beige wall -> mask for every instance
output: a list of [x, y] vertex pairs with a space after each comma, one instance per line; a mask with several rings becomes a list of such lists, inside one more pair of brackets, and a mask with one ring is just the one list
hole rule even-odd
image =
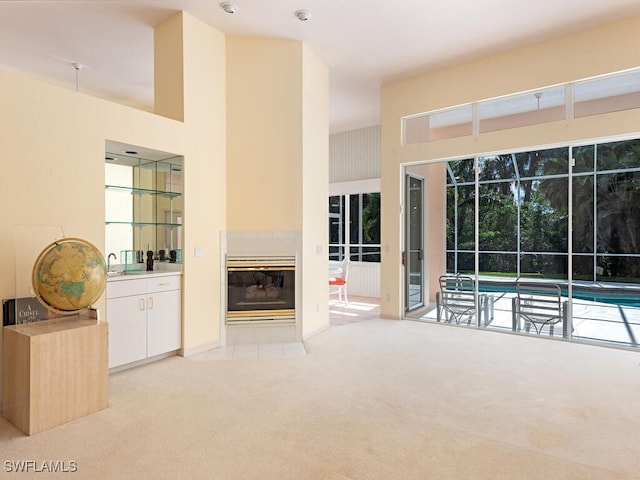
[[326, 204], [328, 193], [328, 68], [305, 44], [286, 40], [229, 36], [227, 42], [227, 230], [232, 231], [285, 231], [302, 232], [301, 261], [298, 272], [302, 289], [302, 334], [306, 336], [328, 325], [327, 240]]
[[[184, 155], [185, 218], [184, 239], [184, 347], [188, 349], [205, 344], [214, 344], [219, 338], [219, 296], [220, 284], [219, 233], [225, 227], [225, 69], [224, 36], [190, 16], [180, 14], [170, 20], [184, 31], [184, 82], [187, 93], [184, 99], [184, 123], [52, 85], [8, 71], [0, 71], [0, 147], [3, 154], [0, 181], [0, 204], [7, 206], [0, 211], [0, 298], [12, 298], [15, 294], [15, 251], [21, 247], [13, 242], [17, 232], [23, 231], [25, 226], [33, 227], [34, 232], [56, 230], [60, 225], [66, 237], [83, 237], [104, 251], [104, 159], [106, 139]], [[205, 257], [194, 258], [194, 246], [203, 246]], [[96, 306], [105, 312], [104, 295]], [[182, 94], [178, 91], [164, 91], [163, 95]]]
[[[156, 114], [149, 113], [6, 71], [0, 71], [0, 146], [4, 173], [0, 178], [0, 203], [9, 207], [0, 210], [0, 298], [10, 298], [16, 295], [16, 240], [31, 232], [52, 242], [59, 233], [87, 239], [104, 251], [104, 169], [105, 139], [184, 156], [183, 345], [187, 353], [218, 344], [221, 330], [221, 232], [228, 230], [285, 230], [302, 232], [304, 333], [308, 335], [328, 325], [326, 271], [326, 206], [328, 178], [328, 69], [306, 45], [292, 41], [228, 38], [193, 17], [179, 12], [155, 29]], [[95, 306], [105, 310], [104, 295]], [[195, 247], [204, 252], [204, 256], [194, 256]]]
[[402, 276], [400, 258], [402, 247], [401, 180], [402, 164], [486, 153], [526, 147], [576, 142], [580, 140], [620, 135], [637, 135], [640, 130], [640, 109], [631, 110], [457, 138], [405, 146], [401, 145], [401, 117], [473, 102], [637, 67], [640, 65], [640, 16], [599, 28], [552, 40], [499, 55], [445, 69], [426, 75], [384, 86], [381, 92], [381, 156], [383, 241], [381, 300], [381, 315], [392, 318], [399, 318], [403, 315]]
[[227, 200], [227, 230], [265, 230], [300, 231], [302, 227], [302, 196], [303, 66], [302, 44], [294, 41], [231, 36], [227, 40], [227, 177], [228, 181]]
[[84, 237], [103, 250], [104, 244], [104, 159], [105, 139], [110, 138], [171, 151], [182, 151], [182, 145], [163, 140], [181, 135], [182, 125], [153, 115], [37, 81], [28, 77], [0, 70], [0, 122], [4, 127], [0, 130], [0, 147], [4, 153], [2, 163], [4, 173], [0, 182], [0, 203], [12, 207], [0, 209], [0, 247], [4, 253], [0, 258], [0, 297], [5, 298], [12, 296], [14, 287], [14, 252], [19, 245], [14, 245], [14, 232], [22, 226], [62, 226], [65, 236]]
[[178, 13], [154, 28], [154, 113], [180, 121], [184, 121], [184, 40], [183, 22], [185, 17]]
[[[224, 36], [193, 17], [185, 15], [184, 26], [184, 102], [185, 128], [182, 140], [188, 148], [185, 153], [184, 168], [184, 257], [184, 279], [183, 310], [184, 346], [186, 350], [219, 341], [221, 320], [218, 314], [220, 301], [220, 232], [226, 228], [226, 98], [225, 50], [226, 41]], [[205, 254], [201, 257], [195, 257], [194, 250], [198, 246]]]
[[306, 44], [303, 48], [303, 117], [302, 202], [302, 253], [304, 261], [302, 274], [303, 296], [302, 302], [303, 314], [303, 336], [308, 336], [328, 326], [328, 284], [327, 280], [328, 260], [328, 231], [327, 212], [329, 169], [329, 77], [328, 68]]

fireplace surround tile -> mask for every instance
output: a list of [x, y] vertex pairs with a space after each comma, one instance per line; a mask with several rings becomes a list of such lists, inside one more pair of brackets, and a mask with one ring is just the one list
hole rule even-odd
[[[223, 301], [221, 308], [221, 329], [220, 336], [222, 345], [236, 345], [249, 344], [301, 342], [302, 338], [302, 315], [301, 309], [303, 294], [300, 273], [302, 266], [299, 262], [302, 257], [302, 233], [298, 231], [227, 231], [221, 233], [221, 293]], [[270, 325], [226, 325], [226, 299], [227, 291], [226, 258], [228, 256], [290, 256], [296, 259], [296, 303], [295, 323], [287, 325], [278, 324]]]

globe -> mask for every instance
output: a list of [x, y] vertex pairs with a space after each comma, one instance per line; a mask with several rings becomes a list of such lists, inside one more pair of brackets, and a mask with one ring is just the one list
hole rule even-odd
[[106, 285], [106, 267], [104, 258], [100, 251], [88, 241], [77, 238], [66, 238], [54, 242], [46, 247], [39, 255], [34, 265], [32, 275], [32, 282], [35, 294], [39, 301], [49, 309], [58, 313], [69, 314], [88, 308], [102, 295]]

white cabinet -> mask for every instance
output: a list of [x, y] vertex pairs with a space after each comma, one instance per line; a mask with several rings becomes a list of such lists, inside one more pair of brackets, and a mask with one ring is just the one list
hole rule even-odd
[[180, 319], [181, 315], [180, 294], [180, 289], [165, 290], [171, 287], [175, 280], [179, 281], [179, 277], [162, 277], [157, 279], [148, 279], [147, 284], [148, 291], [147, 304], [147, 353], [149, 357], [179, 349], [181, 345], [181, 324]]
[[107, 320], [109, 324], [109, 368], [137, 361], [146, 358], [147, 316], [144, 307], [145, 295], [107, 299]]
[[179, 349], [181, 345], [181, 308], [180, 275], [150, 275], [143, 278], [110, 280], [107, 284], [107, 299], [106, 314], [109, 325], [109, 369]]

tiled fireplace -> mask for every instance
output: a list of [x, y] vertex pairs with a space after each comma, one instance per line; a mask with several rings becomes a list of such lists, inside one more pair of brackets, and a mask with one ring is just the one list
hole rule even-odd
[[229, 345], [295, 342], [302, 340], [301, 309], [301, 291], [299, 265], [301, 236], [300, 232], [286, 231], [229, 231], [222, 234], [221, 251], [223, 270], [221, 278], [221, 296], [224, 300], [221, 339], [223, 344]]

